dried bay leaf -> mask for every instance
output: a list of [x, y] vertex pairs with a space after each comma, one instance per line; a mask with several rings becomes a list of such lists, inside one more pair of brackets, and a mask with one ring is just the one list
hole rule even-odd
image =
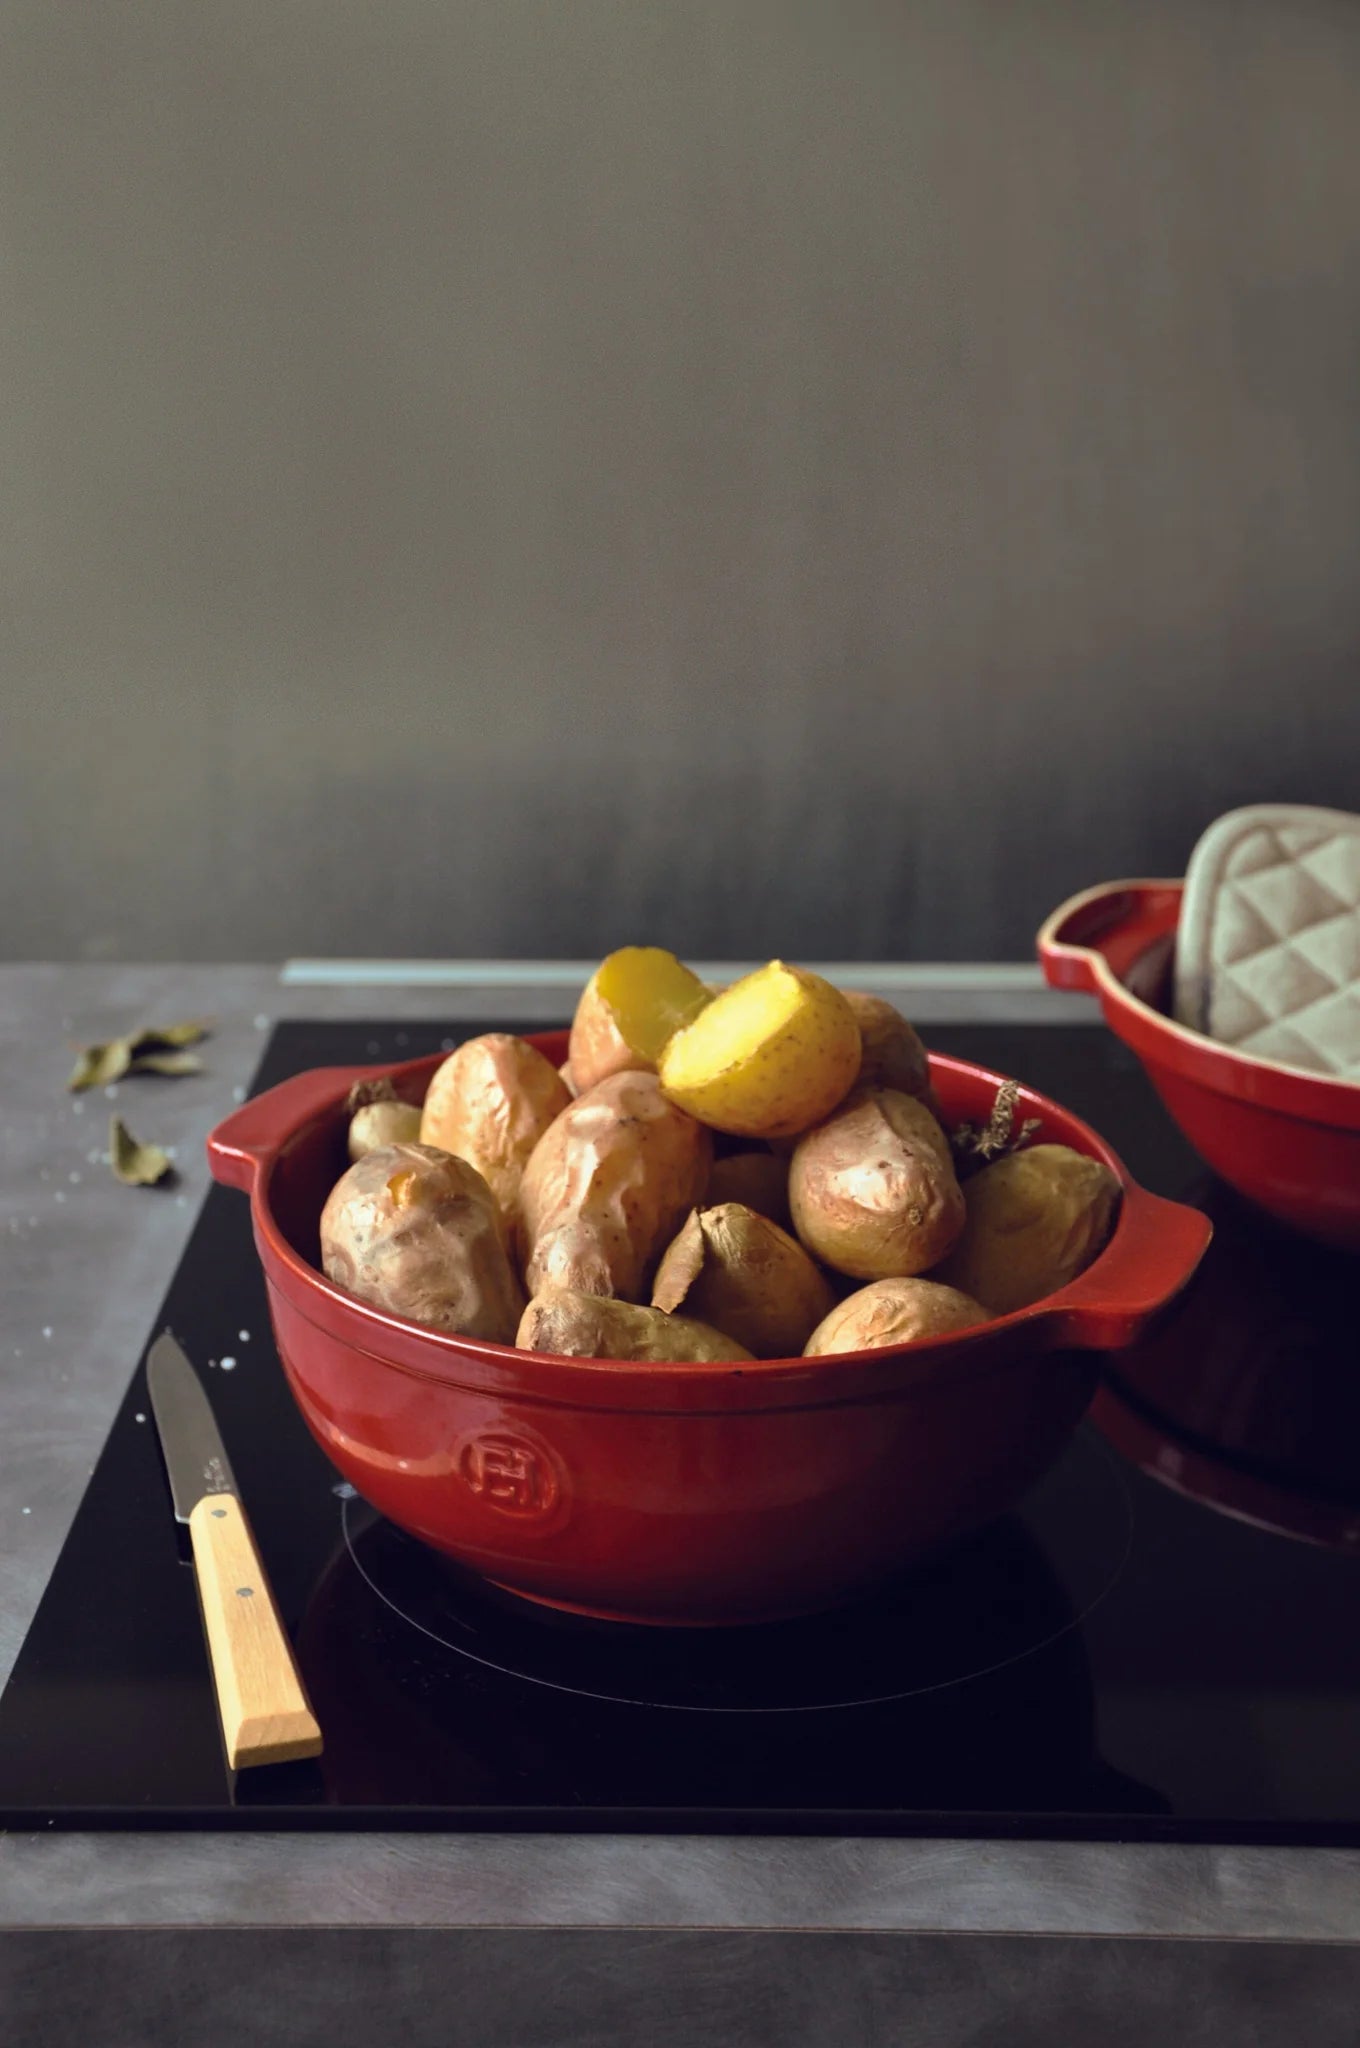
[[204, 1071], [203, 1062], [195, 1052], [168, 1050], [142, 1053], [132, 1059], [128, 1071], [133, 1074], [147, 1072], [171, 1076], [185, 1075]]
[[148, 1027], [123, 1037], [83, 1048], [66, 1086], [73, 1093], [93, 1087], [108, 1085], [130, 1072], [152, 1072], [173, 1075], [202, 1071], [201, 1062], [194, 1058], [171, 1064], [164, 1058], [202, 1040], [208, 1033], [209, 1025], [196, 1019], [162, 1026]]
[[130, 1040], [118, 1039], [104, 1044], [96, 1044], [83, 1048], [66, 1085], [71, 1092], [78, 1092], [92, 1087], [109, 1085], [126, 1073], [131, 1062]]
[[109, 1150], [112, 1169], [117, 1180], [129, 1185], [152, 1185], [164, 1179], [171, 1171], [171, 1162], [168, 1155], [158, 1146], [137, 1141], [117, 1115], [110, 1118]]

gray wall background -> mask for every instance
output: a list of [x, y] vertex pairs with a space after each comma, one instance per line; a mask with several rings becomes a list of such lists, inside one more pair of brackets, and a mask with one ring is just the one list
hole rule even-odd
[[1236, 801], [1288, 798], [1360, 806], [1360, 8], [1302, 0], [382, 0], [11, 0], [0, 21], [0, 954], [10, 957], [266, 958], [290, 953], [589, 954], [637, 937], [708, 955], [1025, 956], [1039, 918], [1072, 888], [1130, 872], [1178, 872], [1201, 825]]

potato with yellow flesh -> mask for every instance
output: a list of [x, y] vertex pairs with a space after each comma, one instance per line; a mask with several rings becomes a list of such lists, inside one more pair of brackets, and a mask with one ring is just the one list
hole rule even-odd
[[963, 1227], [965, 1210], [946, 1133], [920, 1100], [895, 1089], [858, 1090], [844, 1106], [798, 1142], [789, 1169], [789, 1198], [797, 1236], [808, 1249], [838, 1272], [860, 1279], [910, 1277], [929, 1271], [951, 1250]]
[[800, 1244], [767, 1217], [740, 1204], [730, 1203], [694, 1210], [662, 1258], [653, 1287], [652, 1306], [671, 1312], [680, 1309], [730, 1336], [759, 1358], [798, 1357], [811, 1331], [829, 1312], [835, 1299], [831, 1285]]
[[675, 1033], [663, 1051], [658, 1068], [665, 1094], [702, 1122], [734, 1135], [765, 1138], [794, 1136], [822, 1120], [845, 1095], [855, 1080], [861, 1057], [860, 1031], [851, 1007], [842, 994], [819, 975], [775, 961], [736, 982], [714, 997], [691, 1024]]
[[530, 1300], [515, 1338], [517, 1348], [562, 1356], [609, 1359], [655, 1364], [745, 1362], [752, 1356], [739, 1343], [699, 1321], [610, 1298], [593, 1297], [574, 1290], [551, 1288]]
[[352, 1163], [366, 1153], [394, 1143], [412, 1143], [420, 1140], [422, 1112], [419, 1107], [391, 1098], [363, 1103], [351, 1116], [347, 1134], [347, 1152]]
[[731, 1202], [739, 1203], [769, 1218], [787, 1231], [793, 1226], [788, 1200], [788, 1158], [767, 1151], [741, 1151], [714, 1158], [705, 1198], [705, 1207]]
[[521, 1179], [527, 1161], [544, 1132], [572, 1099], [553, 1064], [524, 1039], [505, 1033], [487, 1033], [464, 1042], [439, 1066], [429, 1085], [421, 1115], [420, 1142], [454, 1153], [472, 1164], [488, 1183], [507, 1233], [512, 1229]]
[[446, 1152], [415, 1143], [400, 1143], [365, 1153], [339, 1180], [325, 1203], [320, 1225], [321, 1262], [328, 1279], [376, 1307], [443, 1331], [511, 1343], [526, 1297], [507, 1255], [492, 1194], [476, 1168]]
[[1120, 1194], [1120, 1181], [1100, 1162], [1061, 1144], [1040, 1144], [1008, 1153], [969, 1178], [963, 1185], [967, 1216], [961, 1236], [934, 1276], [984, 1302], [993, 1315], [1005, 1314], [1040, 1301], [1068, 1284], [1090, 1264], [1103, 1247], [1113, 1226]]
[[525, 1254], [527, 1282], [531, 1295], [550, 1285], [569, 1287], [592, 1296], [642, 1297], [658, 1258], [707, 1185], [712, 1153], [710, 1134], [685, 1112], [665, 1099], [655, 1074], [628, 1072], [612, 1075], [568, 1104], [539, 1141], [526, 1166], [519, 1190], [519, 1242]]
[[805, 1355], [814, 1356], [901, 1345], [956, 1333], [987, 1322], [987, 1312], [980, 1304], [952, 1287], [918, 1277], [880, 1279], [858, 1290], [837, 1304], [806, 1340]]
[[624, 947], [610, 954], [593, 973], [577, 1006], [569, 1042], [569, 1064], [577, 1092], [583, 1092], [616, 1071], [655, 1071], [661, 1052], [671, 1036], [711, 1001], [711, 991], [674, 954], [657, 947]]

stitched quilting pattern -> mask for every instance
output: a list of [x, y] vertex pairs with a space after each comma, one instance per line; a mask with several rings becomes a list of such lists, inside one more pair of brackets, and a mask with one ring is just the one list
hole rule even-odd
[[1250, 824], [1223, 858], [1208, 921], [1206, 958], [1201, 969], [1202, 1025], [1210, 1036], [1258, 1056], [1325, 1073], [1360, 1079], [1360, 822], [1327, 825], [1304, 821]]

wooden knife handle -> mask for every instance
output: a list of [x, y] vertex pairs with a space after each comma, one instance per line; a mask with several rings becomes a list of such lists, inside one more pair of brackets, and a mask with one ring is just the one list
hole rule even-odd
[[193, 1509], [189, 1519], [194, 1561], [227, 1755], [232, 1769], [314, 1756], [322, 1752], [322, 1733], [311, 1711], [240, 1501], [228, 1492], [206, 1495]]

